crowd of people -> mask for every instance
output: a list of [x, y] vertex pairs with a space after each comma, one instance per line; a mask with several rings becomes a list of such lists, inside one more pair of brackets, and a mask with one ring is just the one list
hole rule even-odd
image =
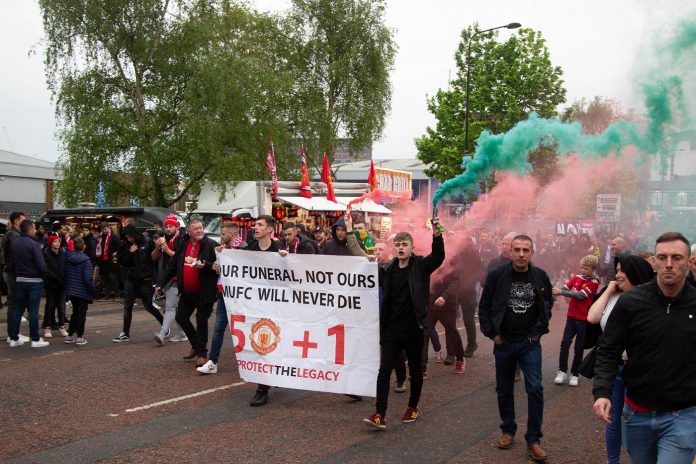
[[[15, 348], [30, 342], [32, 348], [45, 347], [56, 330], [66, 344], [84, 345], [87, 308], [98, 295], [102, 300], [123, 297], [123, 326], [113, 343], [129, 343], [133, 309], [137, 298], [160, 326], [153, 342], [189, 342], [190, 348], [182, 357], [193, 361], [199, 374], [215, 374], [228, 322], [224, 299], [219, 296], [217, 253], [224, 248], [291, 254], [321, 254], [337, 256], [363, 256], [378, 263], [380, 286], [380, 366], [376, 383], [376, 411], [363, 421], [379, 429], [386, 428], [386, 412], [392, 372], [396, 373], [395, 393], [409, 392], [409, 402], [401, 421], [408, 424], [418, 419], [418, 405], [427, 369], [429, 344], [434, 345], [435, 361], [454, 366], [453, 374], [465, 373], [466, 360], [478, 350], [476, 320], [477, 312], [481, 334], [493, 340], [497, 399], [501, 423], [500, 449], [512, 448], [516, 434], [514, 382], [523, 379], [528, 402], [527, 430], [524, 437], [532, 459], [544, 462], [549, 454], [541, 447], [544, 399], [542, 380], [542, 337], [548, 333], [555, 300], [566, 297], [568, 304], [555, 384], [577, 386], [590, 331], [598, 323], [602, 333], [595, 342], [594, 413], [606, 423], [607, 463], [619, 462], [622, 445], [633, 462], [690, 463], [696, 452], [696, 293], [693, 287], [696, 251], [682, 234], [671, 232], [658, 237], [652, 251], [634, 234], [591, 235], [527, 234], [484, 229], [441, 233], [439, 219], [433, 219], [431, 249], [419, 249], [412, 234], [400, 231], [387, 240], [372, 236], [363, 223], [344, 215], [328, 230], [307, 231], [302, 224], [287, 222], [279, 226], [272, 216], [259, 216], [245, 242], [236, 222], [223, 222], [219, 244], [205, 235], [202, 222], [192, 219], [184, 230], [173, 214], [153, 232], [143, 233], [132, 224], [125, 224], [119, 235], [106, 223], [74, 231], [66, 224], [57, 223], [47, 235], [20, 212], [10, 214], [11, 227], [2, 243], [3, 277], [7, 285], [8, 346]], [[258, 385], [250, 406], [261, 406], [269, 402], [269, 385]], [[216, 308], [212, 341], [208, 350], [208, 320]], [[30, 336], [20, 334], [20, 322], [27, 311]], [[444, 349], [434, 328], [439, 321], [445, 331]], [[42, 292], [46, 300], [41, 328], [38, 315]], [[457, 327], [458, 314], [464, 323], [466, 345]], [[573, 358], [569, 368], [570, 347], [574, 340]], [[73, 308], [67, 320], [66, 301]], [[164, 299], [163, 311], [155, 302]]]

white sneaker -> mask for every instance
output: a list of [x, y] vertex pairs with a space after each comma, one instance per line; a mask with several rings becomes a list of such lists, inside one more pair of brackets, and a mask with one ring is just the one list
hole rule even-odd
[[10, 339], [9, 346], [12, 348], [20, 346], [24, 344], [24, 340], [23, 342], [21, 339], [16, 341]]
[[[30, 338], [21, 334], [18, 334], [18, 340], [22, 342], [22, 343], [26, 343], [30, 341]], [[10, 337], [8, 336], [6, 340], [8, 344], [12, 341]]]
[[579, 382], [579, 377], [577, 376], [572, 375], [570, 376], [569, 385], [572, 386], [578, 386]]
[[61, 336], [66, 337], [69, 335], [67, 331], [64, 327], [60, 327], [62, 328], [59, 328], [59, 332]]
[[49, 345], [49, 342], [46, 341], [41, 338], [37, 341], [32, 341], [31, 343], [31, 347], [34, 348], [40, 348], [45, 347]]
[[188, 341], [188, 340], [187, 336], [183, 333], [179, 333], [179, 334], [173, 337], [169, 338], [169, 341], [172, 342], [183, 342]]
[[567, 377], [567, 375], [566, 373], [562, 371], [558, 371], [556, 376], [554, 380], [554, 383], [558, 385], [562, 385], [565, 381]]
[[50, 328], [46, 328], [44, 332], [44, 338], [52, 338], [52, 332]]
[[199, 367], [196, 369], [199, 373], [204, 374], [213, 374], [217, 373], [217, 365], [211, 361], [209, 359], [203, 366]]
[[28, 321], [28, 319], [26, 317], [22, 316], [21, 319], [21, 323], [27, 323]]

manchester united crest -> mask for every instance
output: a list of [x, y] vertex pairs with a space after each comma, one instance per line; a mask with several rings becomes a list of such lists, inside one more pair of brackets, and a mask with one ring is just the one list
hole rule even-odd
[[280, 334], [280, 328], [270, 319], [266, 318], [262, 318], [251, 327], [251, 332], [249, 337], [253, 350], [261, 355], [265, 355], [274, 351], [280, 341], [279, 332]]

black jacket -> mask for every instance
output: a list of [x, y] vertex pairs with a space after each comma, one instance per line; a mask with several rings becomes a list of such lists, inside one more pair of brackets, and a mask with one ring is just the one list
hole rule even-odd
[[4, 237], [2, 243], [3, 270], [9, 273], [13, 273], [15, 272], [13, 259], [11, 251], [12, 243], [20, 237], [20, 233], [14, 228], [10, 227]]
[[[439, 311], [456, 311], [460, 284], [460, 279], [461, 275], [458, 269], [453, 266], [451, 262], [441, 267], [431, 275], [431, 282], [429, 298], [429, 306], [430, 310]], [[439, 307], [434, 305], [434, 301], [441, 297], [445, 300], [444, 305]]]
[[32, 237], [23, 233], [17, 239], [12, 242], [11, 252], [12, 260], [14, 268], [14, 272], [18, 278], [22, 277], [29, 278], [37, 278], [46, 279], [46, 264], [42, 252], [40, 244]]
[[[322, 254], [326, 255], [351, 256], [355, 255], [351, 250], [347, 240], [354, 240], [349, 237], [355, 238], [355, 234], [349, 233], [345, 239], [339, 240], [336, 233], [336, 228], [340, 226], [345, 227], [345, 222], [343, 217], [340, 217], [331, 228], [331, 233], [333, 240], [327, 242], [322, 249]], [[363, 244], [355, 239], [363, 253], [363, 255], [366, 255]]]
[[[198, 255], [198, 260], [205, 262], [204, 266], [199, 270], [199, 286], [198, 301], [202, 304], [213, 304], [217, 297], [217, 285], [218, 275], [212, 266], [216, 259], [215, 248], [218, 244], [213, 240], [206, 236], [201, 240]], [[189, 235], [184, 235], [182, 239], [177, 240], [177, 245], [174, 257], [170, 259], [163, 274], [159, 276], [157, 287], [164, 287], [173, 276], [177, 275], [177, 287], [180, 295], [183, 291], [183, 280], [184, 262], [186, 250], [189, 240]]]
[[50, 248], [45, 248], [43, 253], [47, 268], [47, 272], [44, 287], [48, 290], [61, 290], [64, 286], [64, 268], [65, 254], [60, 248], [57, 254], [53, 252]]
[[[297, 254], [316, 254], [315, 249], [311, 242], [307, 238], [302, 235], [298, 235], [299, 241], [297, 248]], [[290, 253], [293, 253], [294, 248], [295, 250], [294, 244], [288, 247], [284, 239], [282, 239], [279, 244], [279, 250], [286, 250]]]
[[[512, 284], [512, 262], [510, 261], [490, 271], [487, 275], [479, 304], [479, 319], [481, 332], [487, 337], [492, 338], [500, 334], [500, 328], [506, 312]], [[533, 285], [536, 297], [535, 302], [537, 306], [537, 320], [528, 336], [530, 338], [540, 336], [549, 332], [549, 321], [553, 304], [552, 293], [552, 286], [549, 278], [544, 270], [529, 264], [528, 281]]]
[[[123, 266], [127, 273], [128, 280], [139, 282], [152, 279], [153, 275], [153, 262], [151, 256], [154, 246], [153, 242], [142, 234], [131, 224], [127, 224], [121, 233], [125, 240], [118, 251], [118, 262]], [[136, 251], [132, 252], [130, 248], [132, 244], [125, 239], [126, 234], [135, 238], [135, 243], [138, 247]]]
[[624, 369], [623, 377], [627, 390], [627, 396], [638, 405], [660, 412], [684, 409], [696, 406], [696, 297], [696, 287], [686, 284], [680, 294], [669, 304], [662, 294], [655, 279], [648, 283], [636, 287], [620, 296], [609, 317], [597, 351], [593, 392], [595, 398], [610, 398], [613, 384], [623, 351], [627, 351], [628, 359]]
[[[409, 272], [409, 286], [417, 323], [421, 329], [426, 327], [427, 310], [429, 301], [430, 281], [431, 274], [441, 265], [445, 258], [444, 242], [442, 236], [434, 236], [433, 238], [431, 254], [425, 257], [414, 255], [410, 257]], [[388, 329], [387, 325], [390, 295], [390, 281], [394, 266], [398, 266], [398, 258], [393, 258], [383, 267], [379, 267], [379, 279], [382, 290], [382, 296], [380, 316], [380, 332], [383, 333]]]

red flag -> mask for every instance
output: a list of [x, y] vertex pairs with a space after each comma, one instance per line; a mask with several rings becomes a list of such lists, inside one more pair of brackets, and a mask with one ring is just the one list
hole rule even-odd
[[274, 200], [277, 199], [278, 189], [278, 183], [275, 158], [273, 143], [271, 137], [269, 137], [269, 150], [267, 154], [266, 162], [266, 166], [268, 169], [271, 177], [272, 185], [272, 197]]
[[302, 144], [300, 152], [301, 158], [301, 177], [300, 196], [307, 198], [312, 198], [308, 169], [306, 161], [305, 152]]
[[333, 188], [331, 175], [331, 171], [327, 155], [325, 152], [324, 156], [322, 168], [322, 180], [327, 186], [327, 192], [326, 199], [337, 203]]
[[371, 191], [377, 190], [378, 188], [377, 184], [377, 180], [375, 172], [374, 164], [373, 160], [371, 160], [370, 169], [368, 177], [368, 183], [370, 186]]

